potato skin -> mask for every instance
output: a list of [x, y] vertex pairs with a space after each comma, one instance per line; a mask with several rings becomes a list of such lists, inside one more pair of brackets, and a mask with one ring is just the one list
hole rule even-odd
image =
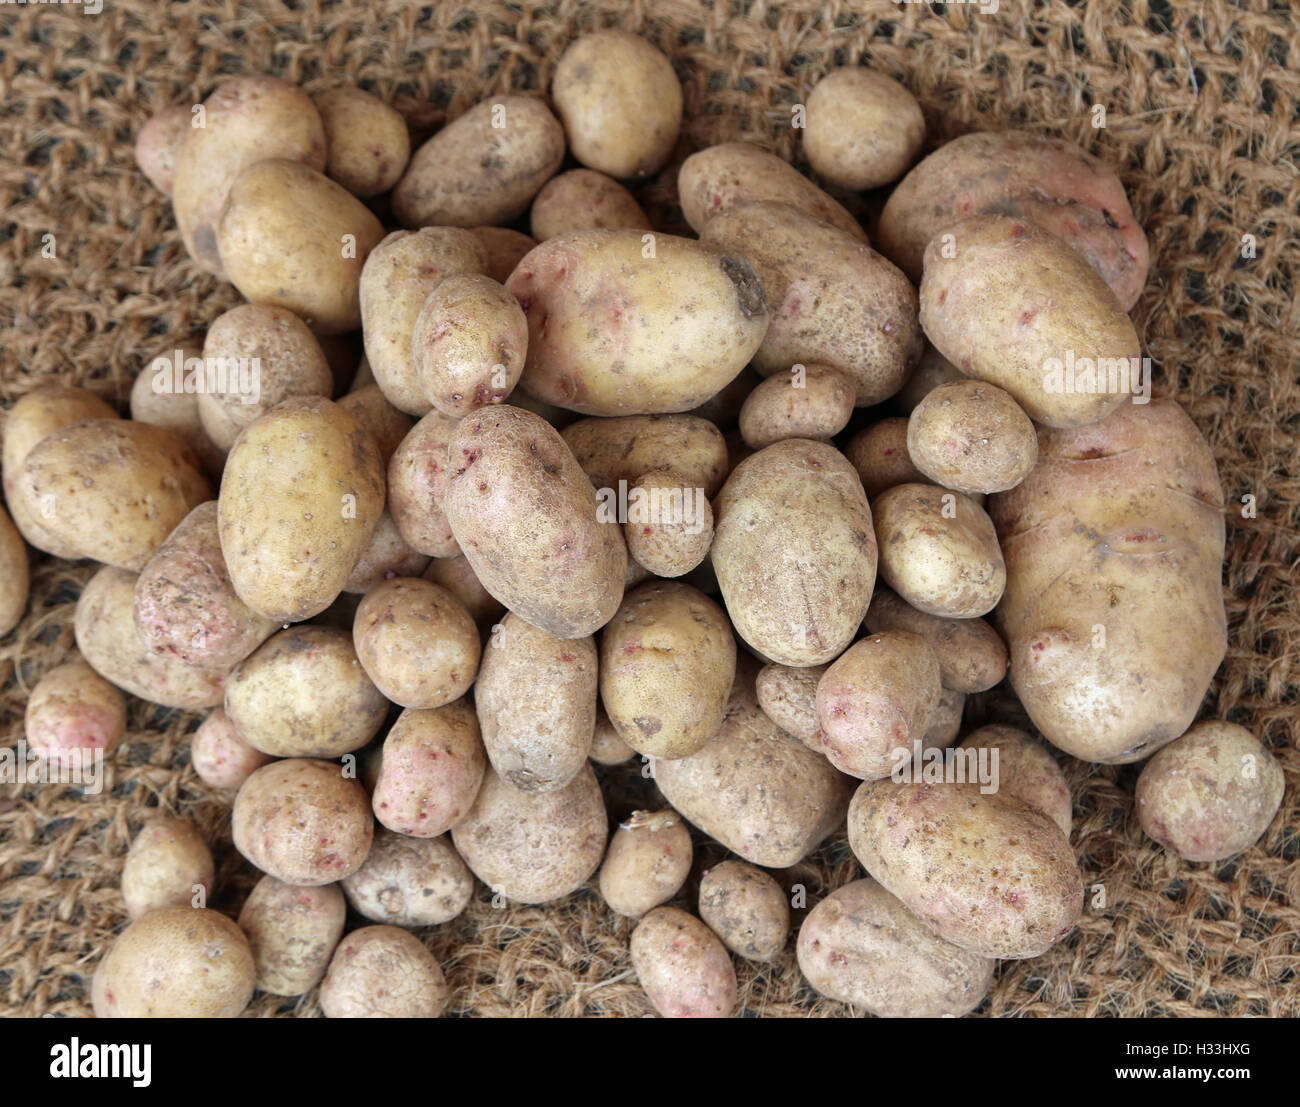
[[622, 764], [628, 761], [635, 755], [635, 751], [624, 742], [602, 708], [598, 704], [594, 732], [589, 758], [597, 764], [609, 766]]
[[931, 345], [926, 341], [920, 362], [893, 400], [895, 406], [909, 415], [926, 395], [939, 385], [969, 379]]
[[224, 707], [217, 707], [194, 732], [191, 743], [191, 763], [197, 775], [209, 786], [219, 788], [238, 789], [252, 773], [272, 760], [270, 756], [252, 747], [243, 739], [225, 711]]
[[677, 236], [622, 230], [569, 232], [540, 245], [523, 259], [505, 285], [523, 307], [529, 326], [527, 359], [520, 386], [539, 400], [588, 415], [613, 416], [687, 411], [713, 396], [744, 368], [761, 344], [769, 322], [768, 306], [758, 276], [743, 255]]
[[597, 651], [592, 637], [560, 639], [532, 625], [514, 613], [507, 613], [503, 621], [492, 631], [475, 686], [475, 704], [487, 756], [495, 771], [511, 786], [527, 793], [555, 791], [564, 788], [586, 764], [594, 730], [597, 700]]
[[1068, 838], [1071, 832], [1073, 807], [1068, 785], [1058, 764], [1044, 746], [1019, 729], [1002, 725], [987, 725], [972, 732], [959, 743], [962, 749], [985, 749], [998, 751], [998, 786], [1001, 791], [1020, 800], [1049, 816]]
[[247, 428], [229, 455], [219, 498], [219, 524], [222, 548], [236, 593], [251, 609], [281, 622], [298, 622], [322, 611], [334, 601], [371, 538], [384, 505], [384, 474], [374, 442], [353, 418], [331, 401], [318, 397], [291, 398]]
[[414, 578], [423, 572], [431, 560], [429, 556], [413, 549], [403, 538], [390, 513], [386, 509], [381, 515], [369, 543], [355, 564], [343, 588], [343, 592], [364, 595], [395, 577]]
[[968, 951], [999, 959], [1021, 959], [1040, 955], [1072, 930], [1082, 911], [1082, 880], [1068, 841], [1048, 816], [1007, 794], [982, 794], [980, 783], [898, 783], [888, 778], [861, 784], [848, 810], [849, 846], [870, 875], [911, 910], [940, 937]]
[[620, 229], [651, 230], [650, 222], [630, 192], [616, 181], [602, 173], [587, 169], [575, 169], [552, 178], [541, 190], [533, 202], [530, 219], [533, 236], [539, 242], [572, 231], [600, 229]]
[[276, 761], [255, 771], [240, 788], [232, 810], [232, 835], [237, 850], [259, 869], [289, 884], [316, 886], [338, 881], [360, 868], [369, 849], [373, 833], [373, 820], [364, 787], [355, 779], [344, 777], [341, 766], [328, 761], [296, 758]]
[[444, 510], [444, 502], [450, 470], [449, 448], [459, 420], [432, 409], [425, 415], [406, 436], [390, 458], [387, 471], [388, 510], [401, 536], [412, 549], [436, 559], [461, 555], [460, 546], [452, 532]]
[[630, 948], [632, 965], [650, 1003], [661, 1016], [667, 1018], [721, 1018], [734, 1016], [737, 986], [734, 968], [723, 944], [702, 922], [678, 908], [658, 907], [642, 918], [632, 934]]
[[453, 844], [472, 872], [495, 893], [518, 903], [537, 904], [560, 900], [582, 886], [598, 867], [603, 856], [608, 833], [606, 812], [600, 789], [590, 765], [585, 765], [562, 790], [524, 794], [508, 784], [489, 767], [470, 813], [452, 829]]
[[828, 666], [794, 667], [770, 663], [759, 671], [756, 681], [756, 698], [765, 715], [781, 729], [799, 739], [811, 748], [820, 752], [822, 745], [816, 710], [816, 692], [818, 684]]
[[137, 164], [152, 184], [170, 197], [173, 189], [176, 162], [187, 133], [191, 126], [192, 114], [188, 107], [179, 105], [164, 109], [152, 116], [143, 126], [137, 136], [134, 149]]
[[617, 913], [627, 917], [638, 918], [675, 896], [685, 882], [692, 864], [693, 851], [689, 830], [675, 810], [656, 811], [636, 811], [614, 831], [599, 877], [600, 892], [608, 906]]
[[881, 420], [857, 432], [844, 448], [844, 454], [857, 472], [869, 499], [873, 500], [886, 489], [900, 484], [924, 481], [924, 477], [911, 460], [906, 441], [908, 419], [894, 417]]
[[962, 949], [938, 937], [899, 900], [869, 877], [842, 886], [815, 906], [801, 925], [797, 947], [799, 967], [815, 991], [884, 1018], [961, 1017], [979, 1006], [991, 986], [995, 961]]
[[933, 482], [971, 495], [1006, 491], [1022, 481], [1037, 461], [1037, 437], [1032, 422], [1006, 391], [984, 382], [967, 380], [938, 386], [917, 405], [908, 420], [907, 447], [914, 464]]
[[27, 550], [22, 536], [4, 507], [0, 505], [0, 638], [10, 632], [21, 620], [26, 610], [30, 587], [30, 570]]
[[29, 751], [49, 760], [57, 759], [65, 750], [102, 750], [106, 758], [113, 753], [124, 735], [126, 724], [126, 706], [122, 693], [85, 663], [74, 661], [53, 668], [42, 676], [30, 693], [25, 710], [24, 735]]
[[807, 366], [798, 385], [793, 377], [779, 372], [760, 383], [746, 398], [739, 415], [739, 428], [745, 442], [756, 450], [786, 438], [827, 439], [843, 430], [852, 414], [856, 402], [853, 381], [837, 369], [815, 363]]
[[369, 920], [397, 926], [419, 928], [446, 923], [461, 914], [474, 894], [474, 879], [446, 836], [420, 840], [382, 828], [377, 829], [372, 847], [362, 867], [341, 882], [342, 889], [353, 908]]
[[921, 612], [887, 589], [876, 589], [865, 619], [866, 627], [873, 633], [901, 630], [910, 631], [923, 637], [934, 651], [939, 662], [941, 682], [944, 688], [963, 693], [984, 692], [1000, 682], [1006, 674], [1008, 661], [1006, 645], [988, 622], [977, 618], [950, 619]]
[[925, 142], [925, 121], [918, 103], [904, 86], [884, 74], [853, 66], [831, 71], [814, 86], [807, 99], [803, 151], [815, 173], [830, 184], [855, 191], [873, 189], [896, 180], [905, 173]]
[[233, 921], [211, 909], [184, 907], [165, 907], [137, 919], [115, 940], [96, 972], [92, 995], [96, 1018], [234, 1018], [246, 1008], [254, 990], [255, 968], [247, 940]]
[[415, 425], [416, 420], [392, 405], [377, 384], [370, 384], [353, 390], [338, 400], [339, 406], [349, 413], [359, 425], [371, 435], [378, 447], [381, 461], [386, 470], [393, 454]]
[[1038, 730], [1053, 744], [1084, 760], [1120, 763], [1142, 759], [1187, 731], [1227, 647], [1221, 571], [1224, 548], [1223, 496], [1212, 452], [1191, 419], [1172, 401], [1158, 399], [1144, 407], [1126, 406], [1096, 426], [1073, 431], [1043, 431], [1038, 466], [1016, 490], [990, 497], [990, 509], [1007, 563], [1007, 586], [996, 621], [1009, 646], [1012, 685]]
[[582, 638], [610, 621], [621, 599], [628, 555], [616, 521], [601, 521], [593, 488], [558, 432], [541, 418], [508, 404], [476, 411], [457, 425], [449, 447], [450, 472], [443, 507], [452, 532], [485, 588], [514, 613], [558, 638]]
[[540, 98], [505, 94], [483, 101], [448, 124], [417, 150], [392, 195], [394, 215], [407, 228], [435, 225], [469, 228], [481, 225], [509, 225], [524, 213], [542, 185], [558, 170], [566, 152], [563, 128]]
[[121, 889], [128, 916], [133, 920], [159, 908], [191, 906], [201, 886], [203, 899], [211, 892], [214, 878], [214, 865], [211, 851], [197, 830], [186, 820], [168, 816], [157, 816], [146, 822], [133, 841], [124, 864], [121, 877]]
[[1247, 729], [1224, 721], [1210, 720], [1194, 724], [1184, 735], [1162, 748], [1144, 767], [1136, 785], [1135, 805], [1143, 832], [1167, 849], [1192, 862], [1221, 861], [1251, 847], [1263, 836], [1282, 802], [1286, 781], [1281, 767], [1269, 751]]
[[336, 948], [320, 990], [322, 1012], [329, 1018], [437, 1018], [443, 1013], [449, 998], [449, 990], [440, 966], [419, 939], [407, 931], [391, 926], [370, 926], [351, 932]]
[[[708, 557], [713, 537], [713, 514], [702, 487], [691, 485], [673, 471], [653, 471], [640, 476], [628, 491], [629, 515], [623, 530], [630, 558], [656, 576], [666, 578], [680, 577], [698, 567]], [[639, 511], [644, 518], [636, 518]]]
[[480, 242], [486, 252], [486, 274], [499, 283], [504, 285], [520, 260], [539, 244], [531, 236], [509, 228], [489, 226], [471, 227], [471, 232]]
[[259, 990], [275, 995], [291, 996], [305, 994], [321, 980], [344, 930], [347, 904], [338, 884], [310, 887], [288, 884], [266, 874], [253, 888], [240, 913], [238, 923], [248, 940], [256, 969], [256, 985]]
[[742, 861], [728, 860], [706, 871], [701, 880], [699, 892], [699, 912], [701, 918], [732, 952], [749, 960], [763, 962], [772, 960], [784, 950], [789, 930], [789, 907], [785, 893], [776, 880], [759, 868]]
[[705, 419], [687, 414], [651, 415], [580, 419], [563, 428], [560, 434], [596, 489], [617, 489], [619, 481], [626, 481], [629, 486], [648, 473], [670, 470], [681, 477], [683, 484], [702, 487], [711, 499], [722, 486], [728, 471], [726, 443], [717, 427]]
[[827, 444], [789, 438], [765, 448], [737, 465], [715, 501], [715, 534], [711, 560], [735, 632], [770, 661], [795, 666], [820, 665], [839, 655], [852, 640], [868, 607], [875, 580], [877, 552], [871, 512], [856, 473], [840, 453]]
[[355, 196], [365, 198], [376, 196], [393, 188], [403, 175], [410, 157], [410, 141], [405, 121], [399, 113], [376, 97], [358, 87], [339, 87], [313, 97], [324, 128], [328, 153], [325, 168], [326, 174]]

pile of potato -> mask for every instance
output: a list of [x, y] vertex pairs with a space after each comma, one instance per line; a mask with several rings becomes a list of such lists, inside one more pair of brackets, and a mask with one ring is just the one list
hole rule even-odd
[[[501, 902], [548, 903], [597, 881], [610, 912], [630, 918], [630, 960], [650, 1002], [664, 1016], [729, 1016], [737, 1010], [734, 957], [767, 962], [787, 950], [794, 903], [782, 872], [844, 832], [864, 872], [800, 917], [797, 962], [816, 991], [882, 1016], [962, 1015], [981, 1004], [998, 960], [1036, 957], [1071, 933], [1084, 907], [1062, 759], [1024, 730], [995, 725], [963, 734], [963, 702], [1007, 677], [1046, 742], [1087, 762], [1148, 761], [1136, 788], [1138, 819], [1151, 838], [1191, 861], [1218, 861], [1256, 842], [1279, 807], [1283, 772], [1251, 733], [1226, 721], [1193, 722], [1224, 651], [1224, 501], [1210, 448], [1177, 404], [1104, 379], [1142, 354], [1129, 314], [1148, 273], [1147, 243], [1113, 171], [1070, 143], [1019, 133], [965, 135], [919, 161], [926, 127], [916, 100], [894, 80], [858, 67], [830, 73], [808, 96], [802, 149], [815, 175], [842, 198], [894, 182], [872, 245], [847, 206], [771, 152], [733, 142], [676, 161], [683, 95], [670, 61], [643, 38], [609, 30], [577, 39], [559, 61], [549, 99], [506, 94], [476, 105], [412, 152], [402, 117], [356, 87], [315, 97], [267, 76], [228, 79], [202, 105], [159, 114], [138, 137], [139, 166], [172, 200], [181, 237], [200, 268], [229, 280], [247, 300], [180, 347], [175, 378], [143, 368], [126, 419], [88, 391], [37, 388], [10, 410], [4, 436], [0, 630], [22, 618], [29, 544], [57, 557], [101, 561], [76, 607], [77, 660], [46, 673], [30, 697], [26, 741], [51, 762], [70, 749], [113, 751], [126, 729], [123, 691], [169, 707], [210, 712], [192, 737], [194, 771], [230, 796], [234, 847], [263, 874], [235, 922], [204, 906], [215, 875], [209, 846], [191, 825], [164, 813], [138, 831], [121, 879], [130, 924], [99, 964], [92, 991], [99, 1016], [237, 1016], [256, 990], [292, 997], [316, 988], [327, 1016], [438, 1016], [453, 999], [441, 968], [414, 931], [449, 923], [484, 888]], [[995, 786], [901, 773], [924, 750], [999, 757]], [[675, 172], [681, 209], [698, 238], [659, 232], [628, 188]], [[653, 776], [657, 808], [611, 812], [601, 790], [618, 772]], [[698, 915], [682, 907], [701, 834], [735, 854], [698, 878]], [[214, 389], [203, 374], [217, 364], [257, 366]], [[1054, 389], [1043, 374], [1067, 360], [1084, 384]]]

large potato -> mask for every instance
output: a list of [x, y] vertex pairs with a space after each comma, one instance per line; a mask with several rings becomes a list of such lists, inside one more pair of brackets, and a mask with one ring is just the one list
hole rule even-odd
[[655, 811], [636, 811], [614, 831], [599, 877], [599, 886], [602, 897], [611, 909], [623, 916], [639, 917], [675, 896], [690, 873], [693, 851], [689, 829], [675, 810]]
[[528, 352], [521, 387], [540, 400], [589, 415], [627, 415], [688, 411], [717, 393], [743, 369], [761, 344], [770, 319], [762, 285], [743, 254], [669, 235], [623, 230], [571, 232], [542, 244], [522, 260], [506, 284], [529, 318]]
[[122, 869], [121, 889], [128, 916], [135, 920], [151, 911], [166, 907], [204, 905], [214, 881], [214, 861], [209, 847], [197, 830], [187, 820], [163, 815], [150, 819], [133, 840]]
[[641, 920], [632, 934], [630, 952], [633, 968], [651, 1004], [660, 1015], [667, 1018], [728, 1018], [734, 1014], [737, 984], [734, 968], [723, 944], [702, 922], [678, 908], [658, 907]]
[[327, 139], [326, 174], [356, 196], [362, 198], [373, 197], [391, 190], [402, 177], [410, 157], [410, 141], [405, 121], [399, 113], [381, 100], [360, 88], [344, 86], [332, 89], [313, 98], [320, 115]]
[[1049, 816], [1068, 838], [1071, 831], [1073, 806], [1068, 784], [1060, 767], [1045, 746], [1017, 728], [1001, 725], [988, 725], [971, 732], [960, 744], [960, 750], [986, 751], [990, 766], [993, 751], [997, 751], [996, 780], [999, 790], [1022, 801]]
[[914, 464], [933, 482], [969, 494], [984, 494], [1008, 490], [1023, 480], [1037, 461], [1037, 436], [1032, 422], [1006, 391], [981, 381], [967, 380], [938, 386], [914, 408], [908, 421], [907, 450]]
[[699, 896], [699, 916], [731, 951], [751, 961], [770, 961], [779, 955], [785, 947], [789, 931], [789, 905], [784, 891], [774, 878], [759, 868], [739, 860], [728, 860], [705, 871], [700, 881]]
[[840, 453], [828, 444], [792, 439], [773, 444], [745, 460], [732, 473], [715, 502], [715, 535], [711, 559], [730, 618], [741, 637], [770, 661], [793, 666], [817, 665], [835, 658], [853, 639], [867, 609], [875, 582], [877, 551], [871, 512], [857, 474]]
[[1007, 672], [1007, 649], [1001, 638], [988, 622], [978, 618], [944, 618], [916, 610], [888, 589], [876, 589], [864, 622], [871, 633], [904, 630], [922, 636], [934, 652], [939, 662], [941, 682], [944, 688], [963, 693], [984, 692], [1001, 681]]
[[703, 488], [705, 496], [712, 498], [720, 488], [728, 472], [726, 445], [721, 432], [708, 420], [687, 414], [671, 414], [579, 419], [563, 428], [561, 435], [595, 488], [617, 490], [621, 480], [630, 486], [647, 473], [670, 470], [681, 478], [683, 484]]
[[75, 660], [55, 667], [44, 674], [31, 691], [25, 708], [24, 734], [29, 752], [55, 764], [66, 757], [75, 766], [83, 751], [100, 751], [106, 757], [112, 754], [124, 735], [126, 726], [126, 704], [122, 693], [85, 663]]
[[322, 1011], [328, 1018], [438, 1018], [449, 1000], [449, 990], [440, 966], [420, 940], [407, 931], [392, 926], [376, 925], [355, 930], [340, 942], [331, 960], [319, 994]]
[[405, 927], [420, 928], [442, 924], [458, 916], [468, 904], [473, 894], [474, 879], [446, 836], [424, 839], [396, 833], [381, 827], [377, 829], [371, 849], [362, 867], [341, 881], [342, 889], [353, 908], [366, 918], [376, 922]]
[[530, 214], [531, 229], [536, 241], [543, 241], [571, 231], [602, 229], [622, 229], [651, 230], [650, 222], [630, 192], [616, 181], [601, 173], [586, 169], [577, 169], [556, 176], [545, 185], [534, 200]]
[[315, 986], [322, 978], [344, 929], [347, 906], [338, 884], [309, 887], [290, 885], [267, 874], [254, 886], [239, 915], [238, 922], [248, 941], [256, 969], [256, 985], [259, 990], [281, 996], [301, 995]]
[[908, 90], [888, 76], [856, 66], [834, 70], [817, 83], [807, 98], [803, 150], [815, 174], [834, 186], [857, 191], [876, 188], [901, 178], [919, 152], [925, 140], [925, 121], [918, 103]]
[[348, 414], [331, 401], [316, 396], [290, 399], [246, 429], [229, 455], [218, 504], [221, 545], [236, 593], [253, 610], [282, 622], [301, 621], [324, 610], [337, 597], [370, 539], [384, 506], [384, 474], [374, 442]]
[[450, 469], [449, 446], [459, 420], [432, 409], [427, 413], [404, 438], [391, 457], [387, 469], [388, 510], [401, 536], [412, 549], [434, 558], [445, 558], [460, 555], [460, 546], [452, 532], [444, 510], [444, 502]]
[[27, 549], [22, 536], [6, 511], [0, 505], [0, 638], [8, 634], [21, 620], [26, 610], [30, 587], [30, 570]]

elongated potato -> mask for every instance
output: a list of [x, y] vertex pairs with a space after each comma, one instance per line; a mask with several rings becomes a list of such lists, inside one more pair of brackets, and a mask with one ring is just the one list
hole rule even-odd
[[973, 731], [962, 740], [959, 748], [964, 750], [987, 751], [989, 758], [996, 749], [998, 757], [996, 771], [999, 790], [1022, 801], [1049, 816], [1069, 838], [1072, 824], [1072, 799], [1065, 777], [1056, 761], [1043, 745], [1018, 728], [1000, 725], [988, 725]]
[[360, 88], [344, 86], [314, 96], [314, 103], [321, 117], [327, 140], [326, 173], [355, 196], [366, 199], [391, 190], [402, 177], [410, 157], [410, 141], [405, 121], [399, 113], [381, 100]]
[[988, 622], [977, 618], [946, 618], [927, 614], [912, 607], [888, 589], [878, 588], [873, 595], [865, 622], [869, 632], [876, 633], [898, 630], [910, 631], [923, 637], [935, 653], [939, 663], [941, 682], [944, 688], [963, 693], [986, 691], [1001, 681], [1007, 672], [1007, 649], [1001, 638]]
[[658, 907], [643, 918], [633, 932], [630, 945], [631, 961], [640, 983], [655, 1010], [665, 1018], [720, 1018], [733, 1016], [736, 998], [736, 980], [734, 968], [723, 944], [702, 922], [678, 908]]
[[66, 752], [76, 758], [82, 751], [101, 751], [105, 757], [110, 756], [124, 736], [126, 725], [126, 704], [122, 693], [85, 663], [74, 661], [54, 667], [43, 675], [32, 690], [25, 709], [24, 734], [29, 751], [50, 762], [58, 762]]
[[9, 633], [21, 620], [26, 610], [30, 587], [30, 570], [27, 550], [23, 538], [7, 512], [0, 505], [0, 638]]
[[621, 480], [630, 486], [647, 473], [669, 470], [680, 476], [684, 485], [701, 487], [707, 497], [712, 498], [721, 487], [728, 471], [726, 444], [721, 432], [708, 420], [687, 414], [670, 414], [581, 419], [566, 426], [560, 434], [596, 489], [617, 489]]
[[637, 918], [670, 899], [680, 890], [690, 872], [693, 852], [689, 829], [676, 811], [636, 811], [614, 831], [599, 877], [600, 893], [609, 907], [620, 915]]
[[784, 891], [774, 878], [759, 868], [742, 861], [728, 860], [705, 871], [700, 881], [699, 898], [699, 916], [731, 951], [751, 961], [771, 961], [784, 949], [789, 934], [789, 905]]
[[762, 285], [744, 255], [671, 235], [612, 230], [567, 233], [542, 244], [521, 261], [507, 283], [529, 319], [528, 351], [521, 386], [537, 399], [589, 415], [626, 415], [689, 411], [722, 389], [751, 359], [765, 335], [770, 317]]
[[630, 192], [616, 181], [602, 173], [587, 169], [577, 169], [555, 176], [541, 189], [532, 205], [530, 220], [533, 236], [540, 242], [568, 232], [601, 229], [620, 229], [651, 230], [650, 222]]
[[341, 882], [342, 889], [353, 908], [368, 919], [385, 924], [416, 928], [439, 925], [457, 917], [469, 903], [475, 887], [474, 879], [446, 836], [422, 839], [396, 833], [381, 827], [376, 830], [374, 841], [362, 867]]
[[128, 916], [134, 920], [151, 911], [171, 906], [190, 906], [203, 905], [212, 889], [215, 871], [211, 851], [200, 833], [187, 820], [160, 814], [150, 819], [133, 840], [122, 869], [121, 889]]
[[432, 409], [427, 413], [406, 436], [390, 458], [387, 471], [388, 510], [401, 536], [412, 549], [435, 558], [443, 558], [459, 555], [461, 551], [444, 511], [444, 502], [450, 469], [449, 446], [459, 420]]
[[343, 932], [346, 919], [346, 902], [338, 884], [308, 887], [288, 884], [267, 874], [254, 886], [239, 915], [238, 922], [248, 941], [256, 969], [256, 985], [259, 990], [275, 995], [291, 996], [306, 993], [321, 980]]

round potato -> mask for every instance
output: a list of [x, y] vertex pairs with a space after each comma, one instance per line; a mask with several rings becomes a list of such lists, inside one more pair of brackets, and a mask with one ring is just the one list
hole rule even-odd
[[841, 371], [824, 365], [812, 364], [791, 368], [789, 376], [779, 372], [761, 383], [747, 396], [739, 414], [739, 429], [746, 443], [756, 450], [786, 438], [828, 439], [843, 430], [852, 414], [855, 404], [854, 383]]
[[969, 379], [954, 366], [927, 342], [920, 361], [894, 399], [894, 404], [909, 415], [925, 396], [939, 385]]
[[444, 588], [459, 600], [481, 630], [494, 624], [505, 612], [504, 606], [491, 595], [482, 585], [469, 562], [462, 554], [449, 557], [432, 558], [422, 577]]
[[694, 570], [708, 556], [713, 536], [713, 515], [704, 487], [690, 486], [674, 471], [657, 470], [647, 473], [636, 480], [628, 494], [628, 510], [623, 532], [630, 557], [652, 574], [665, 578], [679, 577]]
[[699, 889], [699, 916], [733, 953], [752, 961], [771, 961], [784, 950], [789, 930], [789, 908], [784, 891], [774, 878], [759, 868], [742, 861], [728, 860], [704, 872]]
[[151, 117], [138, 133], [134, 149], [136, 160], [141, 170], [155, 187], [170, 196], [173, 189], [175, 170], [180, 151], [193, 118], [190, 107], [178, 105], [164, 109]]
[[539, 244], [529, 235], [508, 228], [488, 226], [470, 228], [473, 234], [483, 246], [487, 254], [486, 274], [499, 283], [504, 284], [521, 259]]
[[718, 428], [703, 418], [685, 414], [580, 419], [566, 426], [560, 434], [596, 489], [617, 491], [621, 481], [630, 486], [650, 472], [671, 471], [679, 476], [684, 486], [703, 488], [706, 497], [711, 499], [721, 487], [729, 470], [726, 443]]
[[807, 98], [803, 143], [804, 154], [815, 173], [829, 184], [859, 192], [885, 185], [902, 177], [918, 154], [925, 140], [925, 122], [918, 102], [900, 83], [884, 75], [859, 67], [849, 67], [834, 70], [818, 82]]
[[211, 851], [197, 830], [186, 820], [168, 816], [156, 816], [146, 823], [132, 842], [122, 870], [121, 889], [128, 916], [135, 920], [149, 912], [167, 907], [202, 906], [212, 889], [215, 869]]
[[42, 676], [30, 693], [25, 710], [24, 734], [29, 751], [51, 762], [57, 762], [64, 754], [73, 751], [101, 751], [105, 757], [110, 756], [124, 736], [126, 724], [126, 705], [121, 692], [86, 664], [76, 660], [53, 668]]
[[379, 827], [364, 865], [340, 883], [351, 906], [368, 920], [397, 926], [419, 928], [437, 925], [453, 920], [466, 908], [473, 894], [475, 881], [445, 835], [429, 839], [414, 838]]
[[671, 907], [658, 907], [642, 918], [633, 932], [630, 945], [631, 961], [639, 981], [654, 1009], [664, 1018], [713, 1018], [730, 1017], [734, 1014], [737, 986], [734, 968], [725, 947], [707, 926], [684, 911]]
[[911, 460], [906, 443], [908, 420], [903, 418], [886, 418], [857, 432], [845, 447], [844, 454], [858, 474], [868, 498], [873, 500], [886, 489], [901, 484], [924, 481], [924, 477]]
[[602, 708], [598, 705], [592, 743], [589, 758], [596, 763], [607, 766], [622, 764], [630, 760], [637, 752], [624, 742]]
[[615, 830], [599, 875], [600, 892], [608, 906], [620, 915], [637, 918], [675, 896], [685, 882], [692, 864], [693, 852], [689, 829], [675, 810], [656, 811], [636, 811]]
[[445, 1010], [449, 997], [449, 989], [439, 965], [420, 940], [409, 932], [396, 927], [379, 925], [361, 928], [347, 935], [335, 950], [320, 990], [322, 1012], [329, 1018], [438, 1018]]
[[287, 884], [267, 874], [253, 887], [241, 911], [238, 922], [248, 941], [256, 969], [256, 988], [274, 995], [291, 996], [306, 993], [321, 980], [344, 930], [347, 907], [338, 883], [312, 887]]
[[1049, 816], [1069, 838], [1072, 822], [1072, 798], [1064, 775], [1056, 761], [1042, 744], [1017, 728], [1000, 725], [988, 725], [973, 731], [959, 745], [963, 749], [997, 751], [996, 775], [999, 789]]
[[598, 229], [624, 229], [651, 230], [648, 219], [630, 192], [616, 181], [601, 173], [586, 169], [577, 169], [555, 176], [541, 189], [533, 203], [530, 216], [532, 234], [537, 241], [544, 241], [568, 232]]
[[945, 487], [972, 494], [1000, 492], [1018, 485], [1033, 467], [1037, 459], [1037, 434], [1030, 419], [1006, 391], [981, 381], [967, 380], [938, 386], [917, 405], [908, 420], [907, 451], [916, 467], [930, 480]]
[[338, 400], [339, 406], [349, 413], [362, 428], [371, 434], [379, 450], [381, 461], [386, 470], [393, 454], [416, 424], [414, 419], [391, 404], [377, 384], [369, 384], [353, 390]]
[[21, 620], [26, 610], [30, 587], [30, 570], [27, 550], [23, 538], [7, 512], [0, 505], [0, 637], [8, 634]]
[[364, 595], [395, 577], [411, 578], [418, 577], [430, 563], [430, 557], [412, 548], [404, 539], [390, 513], [386, 509], [381, 515], [370, 541], [355, 564], [343, 587], [343, 592]]
[[208, 785], [215, 788], [238, 789], [252, 773], [271, 761], [271, 757], [252, 747], [243, 739], [225, 711], [224, 706], [213, 710], [194, 732], [191, 743], [191, 762], [197, 775]]
[[771, 663], [760, 670], [756, 680], [757, 700], [765, 715], [780, 728], [819, 752], [823, 749], [816, 707], [817, 687], [828, 666], [823, 665], [799, 668]]
[[327, 139], [326, 174], [358, 198], [373, 197], [391, 190], [402, 177], [410, 157], [410, 141], [405, 121], [399, 113], [376, 97], [358, 87], [339, 87], [315, 96], [314, 103], [320, 115]]
[[1007, 672], [1008, 658], [1005, 644], [991, 625], [979, 618], [945, 618], [920, 612], [886, 589], [876, 589], [865, 619], [869, 632], [878, 633], [898, 630], [909, 631], [924, 638], [939, 660], [941, 682], [944, 688], [963, 693], [984, 692], [1001, 681]]
[[451, 440], [458, 427], [458, 420], [433, 409], [428, 412], [407, 435], [392, 455], [387, 470], [388, 510], [404, 541], [414, 550], [435, 558], [452, 557], [462, 552], [452, 531], [444, 510], [448, 476], [450, 471], [449, 450]]

